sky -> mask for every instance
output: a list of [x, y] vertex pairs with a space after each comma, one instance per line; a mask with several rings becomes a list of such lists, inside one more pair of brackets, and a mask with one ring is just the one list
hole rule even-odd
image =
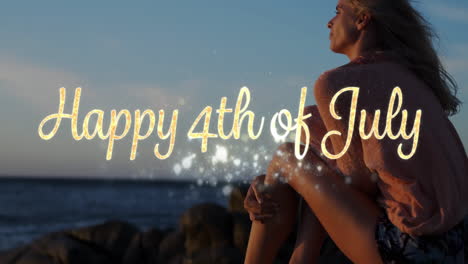
[[[312, 92], [313, 83], [322, 72], [347, 63], [347, 57], [329, 51], [327, 22], [333, 17], [336, 3], [332, 1], [278, 1], [274, 0], [240, 1], [128, 1], [9, 1], [0, 8], [0, 121], [0, 175], [4, 176], [169, 179], [196, 178], [200, 181], [232, 180], [238, 177], [250, 177], [263, 171], [277, 144], [269, 131], [269, 122], [272, 116], [281, 109], [288, 109], [293, 113], [297, 112], [301, 88], [308, 87], [306, 105], [315, 104]], [[58, 111], [60, 87], [66, 87], [65, 113], [70, 113], [75, 87], [82, 87], [78, 121], [79, 127], [87, 112], [97, 108], [104, 111], [104, 126], [107, 130], [111, 109], [127, 109], [133, 114], [136, 109], [164, 110], [167, 123], [174, 109], [179, 110], [176, 141], [172, 155], [163, 161], [153, 155], [154, 144], [159, 143], [162, 151], [168, 151], [168, 140], [160, 139], [155, 132], [147, 139], [139, 143], [136, 159], [130, 160], [131, 132], [123, 140], [115, 141], [112, 160], [106, 160], [107, 140], [97, 139], [76, 141], [72, 138], [69, 119], [63, 121], [55, 137], [47, 141], [38, 136], [38, 126], [45, 117]], [[440, 38], [437, 47], [444, 64], [459, 84], [459, 99], [468, 102], [468, 33], [468, 2], [428, 0], [414, 4], [433, 25]], [[238, 140], [209, 139], [207, 153], [201, 153], [200, 140], [189, 140], [186, 134], [195, 118], [207, 105], [217, 109], [222, 97], [227, 97], [227, 107], [234, 108], [241, 86], [250, 89], [251, 99], [248, 109], [255, 113], [255, 127], [259, 126], [261, 117], [265, 117], [265, 127], [259, 140], [250, 140], [245, 134]], [[468, 144], [468, 109], [464, 105], [459, 114], [451, 118], [466, 148]], [[216, 116], [213, 112], [211, 130], [216, 128]], [[232, 122], [232, 115], [226, 117], [226, 122]], [[148, 122], [143, 122], [142, 127], [148, 126]]]

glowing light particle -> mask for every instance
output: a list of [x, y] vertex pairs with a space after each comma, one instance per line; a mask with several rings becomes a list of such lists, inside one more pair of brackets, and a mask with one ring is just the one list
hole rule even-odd
[[179, 175], [181, 173], [182, 169], [182, 168], [180, 164], [175, 164], [173, 168], [174, 171], [176, 175]]
[[212, 158], [212, 163], [215, 164], [219, 162], [224, 163], [226, 163], [228, 158], [228, 152], [225, 146], [216, 145], [216, 150], [215, 154]]
[[186, 103], [184, 98], [179, 98], [178, 100], [178, 104], [181, 105], [185, 105], [185, 103]]
[[345, 183], [347, 184], [351, 184], [352, 182], [352, 178], [348, 176], [346, 177], [345, 178]]
[[233, 178], [233, 175], [230, 173], [228, 173], [225, 177], [225, 178], [227, 182], [231, 182]]
[[288, 180], [290, 180], [286, 177], [280, 177], [279, 180], [281, 183], [288, 183]]
[[317, 167], [316, 167], [319, 173], [320, 172], [322, 171], [322, 166], [321, 165], [317, 165]]
[[241, 164], [241, 160], [237, 158], [238, 159], [234, 159], [233, 162], [235, 166], [239, 166]]
[[183, 160], [182, 158], [182, 166], [184, 169], [188, 169], [192, 166], [192, 162], [193, 158], [195, 158], [196, 155], [194, 154], [190, 155], [189, 156], [184, 158]]
[[233, 189], [234, 188], [230, 185], [227, 185], [222, 188], [222, 192], [224, 196], [228, 196], [232, 193]]
[[210, 181], [209, 183], [212, 187], [216, 187], [217, 185], [217, 181], [216, 180], [212, 181], [214, 180]]
[[273, 135], [273, 140], [274, 138], [275, 143], [284, 143], [286, 141], [285, 137], [281, 137], [276, 135]]

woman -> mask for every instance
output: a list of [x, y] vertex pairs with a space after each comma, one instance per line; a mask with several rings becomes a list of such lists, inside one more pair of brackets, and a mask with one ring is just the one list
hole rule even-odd
[[[336, 15], [329, 23], [331, 51], [349, 56], [350, 63], [322, 74], [316, 83], [314, 90], [317, 106], [309, 108], [313, 115], [307, 122], [310, 127], [312, 149], [303, 160], [296, 160], [293, 144], [285, 144], [279, 147], [264, 176], [257, 177], [252, 184], [245, 200], [245, 205], [253, 222], [246, 256], [245, 263], [272, 263], [279, 248], [290, 233], [300, 215], [297, 241], [290, 263], [316, 263], [322, 243], [327, 234], [353, 263], [463, 263], [463, 220], [468, 208], [468, 160], [462, 144], [447, 116], [457, 112], [460, 102], [455, 96], [456, 85], [441, 64], [431, 42], [432, 34], [427, 23], [406, 0], [338, 0]], [[373, 137], [365, 141], [355, 131], [348, 152], [334, 162], [320, 154], [320, 143], [326, 131], [337, 130], [342, 132], [343, 137], [333, 135], [327, 143], [332, 153], [338, 153], [345, 145], [348, 126], [347, 114], [350, 108], [350, 99], [342, 95], [336, 104], [337, 112], [343, 117], [340, 121], [329, 114], [330, 100], [339, 90], [349, 86], [359, 87], [358, 114], [360, 109], [367, 110], [366, 131], [371, 127], [375, 110], [381, 109], [381, 117], [385, 117], [391, 93], [394, 87], [401, 87], [404, 96], [402, 108], [408, 111], [410, 121], [419, 108], [422, 112], [417, 150], [409, 160], [401, 159], [397, 153], [398, 145], [403, 144], [402, 152], [409, 153], [412, 143], [402, 139], [393, 140], [386, 137], [380, 140]], [[393, 128], [398, 128], [402, 122], [401, 115], [392, 120]], [[298, 196], [307, 203], [298, 215]], [[380, 130], [385, 126], [385, 118], [380, 118]]]

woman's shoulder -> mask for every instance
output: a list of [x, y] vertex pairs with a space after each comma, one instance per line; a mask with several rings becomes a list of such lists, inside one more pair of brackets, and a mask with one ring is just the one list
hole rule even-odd
[[383, 67], [385, 68], [398, 66], [400, 65], [392, 61], [367, 61], [359, 57], [347, 63], [332, 69], [324, 71], [317, 79], [316, 83], [317, 82], [339, 83], [359, 80], [363, 75], [370, 77], [369, 74], [378, 71]]
[[343, 88], [348, 87], [354, 86], [358, 87], [362, 85], [364, 80], [365, 80], [364, 76], [369, 76], [371, 68], [367, 64], [357, 65], [351, 62], [341, 66], [328, 70], [319, 75], [315, 82], [314, 87], [314, 91], [315, 95], [324, 96], [333, 96], [337, 92]]
[[359, 56], [347, 63], [338, 67], [323, 72], [317, 79], [316, 83], [320, 84], [337, 85], [347, 85], [354, 84], [368, 80], [383, 78], [388, 75], [389, 71], [396, 71], [400, 72], [405, 71], [406, 73], [406, 68], [401, 58], [393, 52], [389, 51], [381, 52], [368, 53], [362, 56]]
[[342, 89], [348, 87], [358, 87], [364, 90], [379, 92], [385, 91], [390, 92], [396, 86], [412, 87], [416, 85], [419, 86], [424, 86], [424, 83], [420, 80], [402, 64], [397, 61], [391, 60], [369, 61], [363, 61], [362, 64], [359, 58], [348, 63], [324, 72], [315, 80], [314, 91], [315, 95], [324, 96], [332, 96]]

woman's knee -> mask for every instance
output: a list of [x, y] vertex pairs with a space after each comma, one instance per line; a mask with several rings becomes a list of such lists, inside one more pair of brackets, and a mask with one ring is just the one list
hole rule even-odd
[[293, 168], [297, 160], [294, 154], [294, 147], [295, 147], [293, 143], [288, 142], [280, 145], [276, 150], [268, 167], [267, 172], [271, 172], [272, 176], [277, 177], [282, 175], [283, 176], [286, 174], [287, 170]]
[[297, 159], [294, 155], [295, 148], [295, 144], [291, 142], [287, 142], [282, 144], [277, 148], [272, 161], [274, 161], [282, 163], [289, 163]]

